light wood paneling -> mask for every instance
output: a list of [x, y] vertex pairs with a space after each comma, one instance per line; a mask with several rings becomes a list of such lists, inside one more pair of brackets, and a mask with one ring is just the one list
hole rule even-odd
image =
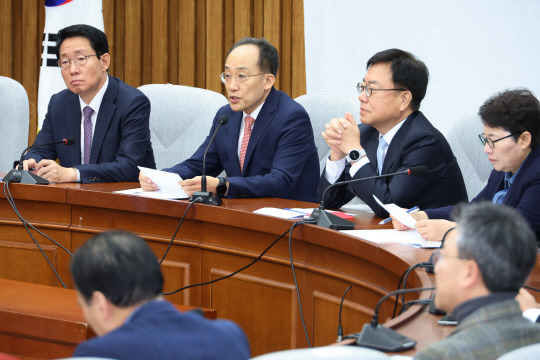
[[[200, 87], [226, 94], [218, 75], [222, 71], [226, 53], [234, 42], [245, 36], [266, 37], [280, 52], [280, 67], [275, 87], [294, 98], [305, 93], [305, 81], [303, 0], [102, 0], [105, 30], [108, 37], [112, 63], [109, 72], [135, 87], [151, 83], [168, 83]], [[29, 143], [34, 142], [37, 126], [37, 102], [39, 71], [45, 15], [44, 0], [0, 0], [0, 49], [3, 55], [0, 59], [0, 75], [10, 77], [22, 83], [28, 94], [30, 103], [30, 124]]]

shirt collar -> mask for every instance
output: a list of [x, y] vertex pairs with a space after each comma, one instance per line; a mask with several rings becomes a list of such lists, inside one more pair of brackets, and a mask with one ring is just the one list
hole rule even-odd
[[250, 114], [248, 114], [245, 112], [243, 112], [243, 117], [242, 119], [244, 120], [246, 116], [250, 116], [256, 120], [257, 117], [264, 104], [264, 102]]
[[84, 107], [89, 106], [93, 109], [94, 113], [98, 112], [109, 82], [109, 77], [107, 74], [106, 81], [99, 91], [97, 93], [89, 104], [86, 104], [80, 96], [79, 97], [81, 112], [83, 112]]
[[380, 132], [379, 134], [379, 138], [382, 136], [388, 145], [390, 144], [392, 140], [395, 135], [399, 130], [408, 117], [398, 123], [391, 129], [385, 134], [383, 136]]
[[460, 322], [464, 320], [468, 316], [477, 310], [485, 306], [495, 303], [512, 299], [518, 294], [514, 292], [497, 292], [484, 296], [475, 298], [464, 302], [457, 306], [452, 313], [457, 321]]

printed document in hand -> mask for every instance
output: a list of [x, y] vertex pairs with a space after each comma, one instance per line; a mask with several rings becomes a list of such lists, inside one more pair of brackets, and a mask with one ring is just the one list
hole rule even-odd
[[152, 180], [158, 187], [158, 191], [144, 191], [140, 188], [118, 191], [116, 193], [126, 194], [161, 199], [188, 199], [189, 197], [182, 189], [178, 183], [183, 180], [178, 174], [174, 173], [157, 170], [144, 167], [138, 166], [139, 170], [146, 176]]
[[383, 204], [374, 194], [373, 196], [377, 203], [393, 216], [401, 223], [411, 228], [415, 229], [416, 220], [408, 213], [402, 208], [394, 204]]

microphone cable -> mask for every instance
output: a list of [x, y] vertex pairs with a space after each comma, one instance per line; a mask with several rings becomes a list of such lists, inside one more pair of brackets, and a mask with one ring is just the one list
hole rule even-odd
[[188, 211], [193, 204], [197, 202], [202, 202], [202, 198], [198, 197], [194, 199], [189, 201], [189, 204], [184, 213], [172, 237], [166, 250], [164, 254], [159, 262], [160, 267], [161, 265], [169, 251], [178, 232], [180, 227], [183, 222], [186, 215]]
[[[407, 280], [410, 273], [415, 269], [420, 267], [424, 268], [431, 265], [429, 262], [421, 262], [423, 263], [418, 263], [406, 269], [402, 274], [398, 282], [397, 289], [398, 291], [403, 284], [402, 290], [403, 288], [403, 291], [406, 287]], [[399, 300], [399, 295], [401, 294], [398, 294], [395, 299], [394, 303], [394, 307], [392, 315], [392, 319], [396, 317], [397, 308]], [[405, 303], [405, 293], [403, 293], [402, 299], [402, 303]], [[402, 312], [401, 310], [400, 313]]]
[[29, 226], [33, 229], [38, 233], [44, 237], [48, 239], [56, 245], [65, 251], [71, 256], [73, 256], [71, 252], [68, 249], [39, 230], [22, 217], [18, 210], [9, 188], [10, 181], [9, 180], [4, 183], [3, 190], [5, 196], [8, 202], [18, 217], [21, 221], [27, 232], [46, 260], [49, 265], [53, 271], [58, 280], [59, 280], [63, 287], [67, 289], [67, 287], [56, 270], [51, 262], [40, 245], [34, 237], [30, 231]]
[[302, 224], [316, 222], [312, 219], [307, 220], [302, 220], [294, 223], [289, 231], [289, 239], [288, 243], [289, 251], [290, 263], [292, 271], [295, 287], [297, 295], [301, 320], [308, 347], [311, 348], [310, 340], [307, 331], [304, 319], [300, 293], [295, 270], [292, 253], [292, 234], [295, 227]]
[[208, 285], [231, 277], [244, 270], [250, 267], [262, 258], [278, 241], [290, 232], [291, 232], [294, 227], [298, 224], [312, 221], [301, 220], [293, 224], [293, 226], [286, 231], [277, 238], [258, 256], [253, 261], [241, 268], [225, 276], [218, 278], [205, 282], [194, 284], [188, 285], [172, 291], [161, 294], [164, 295], [171, 295], [184, 290], [195, 287], [200, 286]]
[[345, 297], [348, 291], [352, 289], [352, 285], [345, 290], [345, 291], [342, 297], [339, 310], [338, 324], [337, 337], [337, 342], [338, 342], [342, 341], [343, 335], [343, 330], [341, 321], [342, 317], [342, 310]]

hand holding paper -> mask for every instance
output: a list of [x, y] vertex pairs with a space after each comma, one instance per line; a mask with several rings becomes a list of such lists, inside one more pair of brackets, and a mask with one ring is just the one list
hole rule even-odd
[[377, 203], [393, 216], [401, 223], [411, 228], [415, 228], [416, 221], [410, 214], [406, 212], [406, 210], [394, 204], [383, 204], [374, 194], [373, 196]]

